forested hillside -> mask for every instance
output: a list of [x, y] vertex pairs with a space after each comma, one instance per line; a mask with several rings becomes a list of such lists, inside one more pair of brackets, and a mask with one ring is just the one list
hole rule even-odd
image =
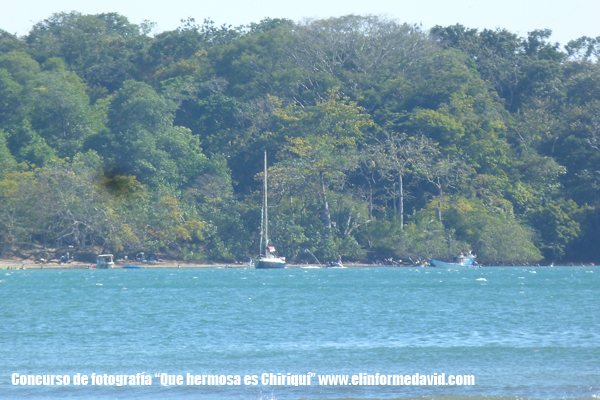
[[0, 254], [5, 257], [22, 254], [23, 249], [73, 247], [76, 252], [110, 251], [120, 255], [143, 250], [181, 259], [221, 261], [244, 260], [258, 254], [263, 153], [269, 154], [270, 235], [280, 254], [296, 261], [310, 260], [310, 251], [320, 259], [373, 260], [391, 257], [415, 262], [429, 258], [445, 258], [471, 249], [487, 265], [551, 262], [590, 262], [600, 259], [600, 92], [599, 41], [584, 36], [562, 47], [549, 41], [550, 30], [536, 30], [524, 38], [505, 30], [476, 30], [458, 25], [424, 30], [417, 26], [376, 17], [351, 16], [298, 23], [272, 18], [245, 27], [217, 26], [210, 21], [183, 20], [179, 29], [152, 35], [152, 23], [135, 25], [119, 14], [82, 15], [76, 12], [57, 14], [35, 25], [28, 35], [21, 38], [0, 30]]

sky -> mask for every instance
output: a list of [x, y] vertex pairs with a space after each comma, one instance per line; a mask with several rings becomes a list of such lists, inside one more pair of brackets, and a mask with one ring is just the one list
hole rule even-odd
[[600, 13], [600, 0], [381, 0], [217, 0], [171, 0], [167, 1], [143, 0], [1, 0], [0, 29], [20, 35], [26, 35], [34, 24], [43, 20], [54, 13], [76, 11], [86, 14], [96, 14], [106, 12], [116, 12], [127, 17], [133, 23], [139, 23], [145, 20], [155, 22], [157, 26], [153, 33], [176, 29], [183, 18], [194, 17], [198, 23], [208, 17], [219, 25], [224, 24], [236, 26], [257, 22], [266, 17], [290, 19], [296, 21], [334, 17], [351, 14], [382, 16], [402, 22], [421, 24], [426, 30], [436, 25], [448, 26], [459, 23], [470, 28], [487, 29], [504, 28], [525, 37], [531, 30], [550, 28], [553, 32], [552, 41], [564, 45], [570, 40], [585, 36], [600, 37], [600, 25], [597, 20]]

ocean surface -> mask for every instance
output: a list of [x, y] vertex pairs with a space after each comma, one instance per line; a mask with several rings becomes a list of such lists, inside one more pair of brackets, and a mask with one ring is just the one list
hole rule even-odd
[[[333, 269], [291, 268], [283, 270], [228, 269], [0, 270], [0, 398], [160, 399], [462, 399], [552, 399], [600, 397], [600, 267], [484, 268], [476, 270], [442, 270], [431, 268], [368, 268]], [[318, 375], [362, 375], [474, 375], [476, 384], [467, 386], [319, 385]], [[14, 374], [23, 375], [69, 375], [69, 385], [13, 385]], [[240, 375], [241, 385], [193, 385], [186, 382], [186, 375]], [[263, 374], [301, 375], [314, 374], [309, 385], [299, 386], [260, 384]], [[151, 385], [110, 385], [110, 376], [139, 374], [151, 378]], [[74, 374], [108, 376], [103, 385], [73, 385]], [[245, 375], [257, 375], [257, 384], [243, 382]], [[183, 375], [183, 384], [177, 384], [176, 375]]]

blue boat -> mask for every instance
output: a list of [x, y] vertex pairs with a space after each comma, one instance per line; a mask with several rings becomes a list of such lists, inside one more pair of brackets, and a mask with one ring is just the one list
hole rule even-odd
[[479, 264], [476, 261], [476, 256], [470, 252], [466, 256], [462, 254], [456, 257], [452, 257], [452, 262], [446, 262], [438, 260], [430, 259], [430, 264], [432, 267], [443, 268], [480, 268]]
[[340, 262], [335, 262], [337, 263], [330, 262], [332, 263], [328, 263], [322, 268], [347, 268]]

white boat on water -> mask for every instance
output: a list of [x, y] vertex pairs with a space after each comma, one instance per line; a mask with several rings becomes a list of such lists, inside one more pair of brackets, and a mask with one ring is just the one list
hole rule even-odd
[[107, 269], [114, 268], [113, 254], [101, 254], [97, 256], [96, 268], [99, 269]]
[[267, 196], [267, 155], [265, 150], [264, 159], [264, 180], [263, 205], [261, 219], [261, 236], [260, 255], [258, 259], [254, 260], [255, 269], [272, 269], [285, 268], [286, 264], [285, 257], [279, 257], [275, 255], [275, 248], [269, 244], [268, 231], [268, 219]]

